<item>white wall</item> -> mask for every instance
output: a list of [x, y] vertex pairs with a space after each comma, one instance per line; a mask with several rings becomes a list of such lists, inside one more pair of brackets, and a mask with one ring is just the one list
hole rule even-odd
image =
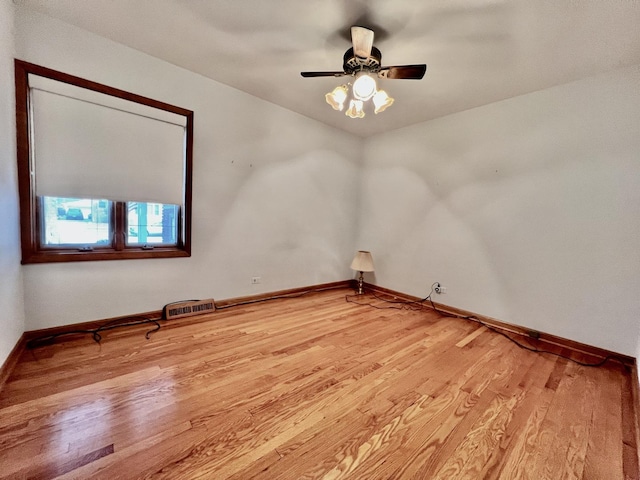
[[[183, 299], [213, 297], [219, 299], [348, 279], [352, 274], [348, 267], [353, 254], [357, 193], [357, 177], [362, 140], [231, 88], [66, 24], [17, 7], [16, 21], [17, 27], [16, 46], [18, 58], [194, 110], [195, 114], [192, 258], [29, 265], [24, 267], [28, 330], [159, 309], [166, 303]], [[261, 276], [262, 284], [250, 285], [251, 276]]]
[[13, 38], [14, 20], [14, 6], [10, 0], [0, 0], [0, 208], [0, 270], [2, 277], [0, 284], [0, 366], [4, 362], [24, 331], [24, 302], [22, 272], [20, 266], [20, 247], [15, 149], [15, 93], [13, 71], [14, 42]]
[[[450, 291], [440, 301], [513, 323], [636, 356], [639, 308], [634, 298], [640, 286], [637, 212], [640, 205], [639, 68], [627, 69], [482, 107], [363, 141], [233, 89], [70, 26], [17, 7], [17, 57], [192, 109], [196, 117], [193, 254], [192, 258], [35, 265], [25, 266], [27, 330], [160, 308], [166, 301], [209, 296], [223, 298], [344, 279], [353, 276], [348, 267], [355, 248], [372, 249], [377, 271], [371, 279], [384, 286], [416, 295], [426, 295], [432, 282], [441, 281]], [[261, 285], [249, 285], [250, 276], [262, 276]]]
[[383, 286], [418, 296], [428, 295], [431, 283], [439, 280], [449, 291], [435, 300], [509, 322], [630, 355], [636, 355], [640, 303], [637, 298], [640, 287], [640, 67], [635, 67], [533, 93], [385, 134], [367, 141], [363, 171], [361, 223], [358, 246], [372, 250], [376, 267], [375, 281]]

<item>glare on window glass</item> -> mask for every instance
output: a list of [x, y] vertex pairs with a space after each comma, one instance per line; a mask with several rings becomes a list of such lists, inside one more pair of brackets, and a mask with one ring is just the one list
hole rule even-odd
[[44, 246], [73, 245], [85, 245], [89, 246], [109, 245], [111, 236], [109, 220], [112, 203], [106, 200], [56, 197], [45, 196], [40, 199], [43, 211], [42, 220], [42, 242]]
[[179, 208], [177, 205], [137, 202], [127, 202], [127, 244], [152, 244], [177, 245], [177, 223]]

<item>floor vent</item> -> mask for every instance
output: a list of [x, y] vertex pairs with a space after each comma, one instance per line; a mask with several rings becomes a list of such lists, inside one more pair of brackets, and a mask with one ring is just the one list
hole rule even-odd
[[168, 320], [185, 317], [201, 315], [211, 313], [215, 311], [215, 304], [213, 299], [206, 299], [204, 300], [192, 301], [178, 302], [165, 306], [163, 310], [163, 317]]

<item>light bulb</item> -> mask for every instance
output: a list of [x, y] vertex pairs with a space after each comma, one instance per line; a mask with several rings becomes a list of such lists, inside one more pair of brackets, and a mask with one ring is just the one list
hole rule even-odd
[[387, 108], [393, 104], [394, 100], [391, 96], [390, 98], [387, 93], [383, 90], [378, 90], [373, 97], [373, 101], [375, 108], [374, 113], [377, 114], [383, 111]]
[[326, 94], [325, 97], [327, 103], [331, 105], [333, 109], [341, 111], [343, 110], [344, 104], [348, 94], [346, 85], [342, 85], [337, 87], [331, 92]]
[[357, 77], [353, 84], [353, 88], [352, 89], [354, 97], [359, 100], [365, 101], [371, 98], [376, 92], [376, 82], [372, 77], [365, 73], [359, 73], [355, 76]]
[[359, 100], [355, 100], [351, 99], [350, 102], [349, 107], [345, 113], [345, 114], [351, 118], [363, 118], [365, 115], [363, 108], [363, 102]]

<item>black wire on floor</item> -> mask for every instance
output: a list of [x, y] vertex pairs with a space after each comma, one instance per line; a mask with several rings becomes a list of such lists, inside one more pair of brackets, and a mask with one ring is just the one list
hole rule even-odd
[[[200, 301], [195, 299], [172, 302], [164, 306], [162, 310], [163, 314], [163, 318], [150, 318], [138, 315], [115, 319], [107, 322], [99, 327], [92, 329], [76, 329], [38, 337], [32, 339], [27, 342], [26, 347], [30, 349], [49, 344], [60, 337], [74, 335], [90, 334], [95, 342], [99, 344], [102, 339], [101, 332], [117, 328], [132, 326], [150, 323], [155, 324], [155, 328], [146, 332], [145, 337], [148, 340], [151, 334], [159, 330], [161, 327], [160, 321], [165, 320], [166, 311], [169, 306], [179, 303], [191, 301]], [[235, 303], [218, 306], [214, 306], [217, 310], [280, 299], [295, 298], [313, 293], [336, 289], [345, 288], [343, 284], [321, 288], [311, 289], [300, 292], [289, 294], [276, 295], [258, 299], [242, 301]]]
[[[379, 309], [418, 310], [429, 308], [442, 316], [472, 321], [509, 340], [520, 348], [535, 353], [552, 355], [575, 363], [585, 367], [599, 367], [610, 361], [617, 361], [626, 368], [625, 362], [616, 356], [608, 355], [598, 362], [594, 363], [587, 363], [559, 353], [530, 346], [520, 342], [504, 332], [472, 315], [467, 316], [450, 313], [438, 309], [431, 298], [437, 283], [433, 283], [429, 294], [425, 297], [417, 300], [403, 300], [383, 298], [373, 291], [369, 292], [374, 298], [391, 305], [382, 306], [367, 302], [355, 301], [362, 295], [346, 295], [344, 299], [348, 302]], [[57, 338], [68, 335], [91, 334], [95, 342], [99, 344], [102, 339], [101, 332], [117, 328], [151, 323], [155, 324], [155, 328], [146, 332], [145, 338], [149, 339], [151, 334], [162, 328], [159, 322], [165, 318], [150, 318], [142, 316], [131, 316], [110, 321], [94, 329], [77, 329], [39, 337], [29, 340], [25, 346], [30, 349], [51, 343]], [[311, 289], [290, 294], [276, 295], [259, 299], [249, 300], [219, 306], [215, 305], [216, 310], [220, 310], [240, 306], [282, 299], [296, 298], [315, 293], [336, 289], [342, 289], [345, 285], [337, 285], [323, 288]], [[164, 313], [169, 305], [185, 302], [185, 300], [169, 303], [162, 308]], [[431, 306], [426, 305], [427, 300]]]
[[[563, 354], [530, 346], [522, 343], [518, 341], [509, 335], [497, 328], [484, 322], [478, 318], [472, 315], [470, 316], [460, 315], [443, 311], [438, 309], [433, 302], [432, 297], [436, 283], [431, 285], [431, 292], [424, 298], [417, 300], [409, 300], [387, 299], [380, 296], [373, 291], [368, 292], [376, 299], [393, 305], [387, 306], [382, 306], [367, 302], [360, 302], [352, 299], [361, 297], [361, 295], [348, 295], [344, 298], [348, 302], [380, 309], [417, 310], [428, 308], [433, 310], [442, 316], [467, 320], [474, 322], [486, 328], [491, 331], [504, 337], [522, 349], [539, 354], [547, 354], [562, 358], [585, 367], [598, 367], [602, 366], [609, 361], [615, 361], [621, 363], [626, 369], [627, 365], [624, 361], [616, 356], [608, 355], [598, 362], [594, 363], [583, 362]], [[430, 306], [425, 304], [426, 301], [430, 302]]]
[[61, 332], [49, 335], [45, 335], [31, 339], [26, 344], [26, 348], [31, 349], [49, 344], [60, 337], [72, 335], [90, 334], [96, 343], [101, 343], [102, 337], [101, 332], [118, 328], [146, 324], [151, 323], [155, 324], [155, 328], [146, 332], [145, 336], [148, 340], [151, 334], [159, 330], [161, 326], [159, 322], [162, 318], [149, 318], [141, 316], [132, 316], [128, 317], [112, 320], [94, 329], [78, 329]]

